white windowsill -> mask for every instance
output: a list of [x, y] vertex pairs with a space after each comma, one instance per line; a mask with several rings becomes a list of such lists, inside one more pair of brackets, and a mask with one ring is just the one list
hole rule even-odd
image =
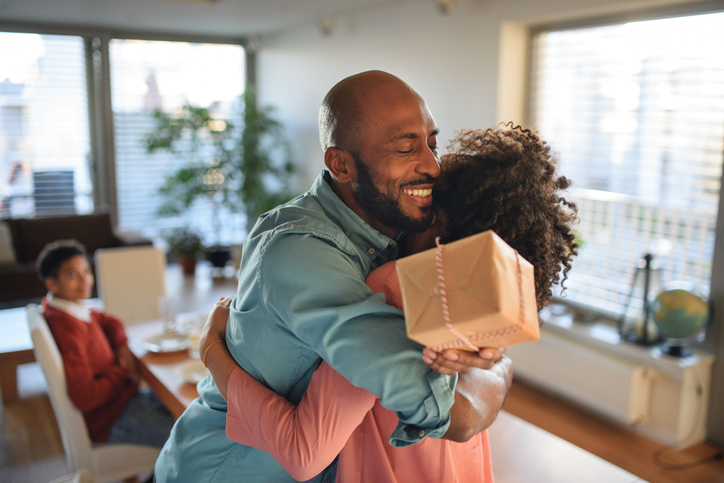
[[590, 322], [584, 322], [574, 321], [573, 314], [556, 315], [548, 314], [541, 317], [543, 338], [546, 331], [578, 341], [600, 351], [636, 362], [651, 366], [675, 378], [680, 379], [685, 368], [701, 364], [712, 364], [715, 359], [714, 355], [695, 347], [690, 347], [692, 354], [687, 357], [675, 357], [663, 353], [660, 345], [642, 346], [621, 339], [612, 320], [600, 317]]

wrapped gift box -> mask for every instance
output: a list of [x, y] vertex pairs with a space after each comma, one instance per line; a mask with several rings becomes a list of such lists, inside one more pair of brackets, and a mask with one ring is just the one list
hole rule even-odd
[[[539, 323], [535, 296], [534, 267], [491, 230], [442, 246], [442, 265], [451, 323], [455, 329], [466, 337], [477, 347], [503, 347], [540, 339]], [[397, 271], [401, 287], [408, 337], [426, 346], [441, 350], [452, 348], [473, 350], [444, 324], [439, 277], [436, 265], [436, 248], [397, 260]]]

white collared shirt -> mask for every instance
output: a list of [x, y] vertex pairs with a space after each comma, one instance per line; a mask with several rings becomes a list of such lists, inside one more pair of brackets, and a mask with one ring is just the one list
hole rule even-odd
[[48, 305], [56, 309], [64, 312], [78, 319], [88, 323], [91, 323], [91, 309], [84, 305], [63, 299], [55, 296], [51, 292], [47, 292], [46, 299]]

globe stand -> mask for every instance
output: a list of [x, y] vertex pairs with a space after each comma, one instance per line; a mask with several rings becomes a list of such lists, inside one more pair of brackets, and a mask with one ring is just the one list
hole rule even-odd
[[631, 289], [625, 304], [623, 313], [618, 323], [618, 332], [623, 340], [645, 346], [649, 346], [660, 343], [661, 339], [652, 317], [652, 302], [660, 290], [661, 282], [660, 267], [655, 263], [653, 255], [647, 254], [638, 261], [631, 285]]
[[677, 357], [687, 357], [691, 356], [692, 352], [689, 348], [685, 346], [683, 340], [672, 339], [666, 341], [662, 346], [662, 353], [670, 356]]

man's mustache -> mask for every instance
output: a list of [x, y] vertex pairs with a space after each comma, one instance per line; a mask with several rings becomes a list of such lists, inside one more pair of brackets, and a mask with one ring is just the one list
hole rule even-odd
[[402, 185], [402, 187], [408, 187], [420, 185], [430, 184], [434, 184], [435, 178], [430, 175], [426, 174], [427, 175], [422, 175], [422, 177], [418, 179], [408, 182]]

